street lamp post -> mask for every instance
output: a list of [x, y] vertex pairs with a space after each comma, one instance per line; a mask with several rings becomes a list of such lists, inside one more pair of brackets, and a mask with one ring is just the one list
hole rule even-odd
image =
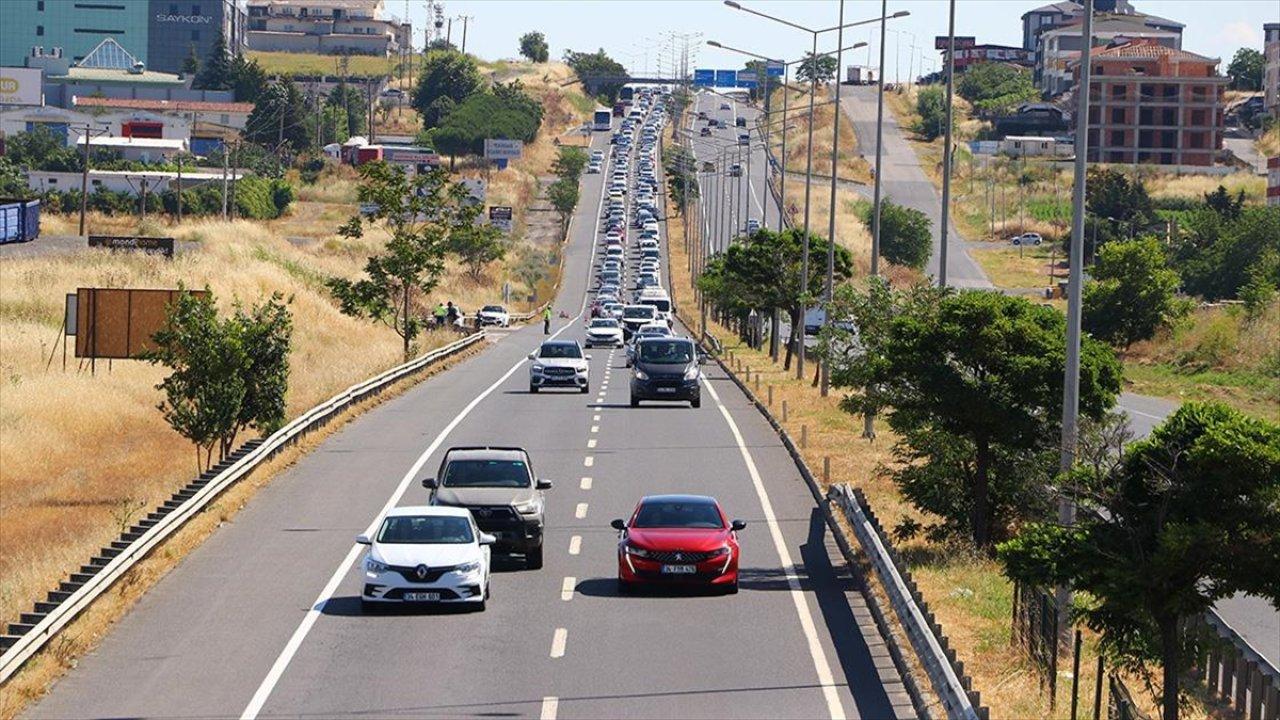
[[[883, 140], [884, 84], [885, 55], [887, 24], [887, 0], [882, 0], [882, 16], [880, 22], [880, 37], [877, 97], [876, 152], [874, 175], [874, 185], [871, 235], [872, 241], [870, 274], [874, 276], [878, 275], [879, 263], [882, 176]], [[871, 422], [869, 414], [867, 424]]]
[[954, 85], [955, 17], [955, 0], [949, 0], [949, 22], [947, 64], [946, 115], [943, 162], [943, 178], [940, 239], [939, 268], [939, 287], [947, 287], [948, 234], [952, 164], [953, 94]]
[[[838, 48], [836, 59], [835, 95], [830, 189], [827, 273], [824, 297], [826, 307], [824, 311], [824, 325], [831, 321], [830, 310], [834, 289], [834, 270], [837, 194], [838, 158], [840, 127], [840, 108], [841, 84], [839, 75], [842, 53]], [[823, 362], [820, 366], [820, 395], [826, 397], [829, 393], [830, 378], [828, 364]], [[843, 40], [844, 0], [840, 0], [839, 7], [837, 38], [837, 48], [841, 47]]]

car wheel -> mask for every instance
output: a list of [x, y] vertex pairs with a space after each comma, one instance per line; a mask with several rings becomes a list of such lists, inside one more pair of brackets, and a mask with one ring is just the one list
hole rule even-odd
[[1022, 242], [1018, 239], [1016, 238], [1012, 240], [1012, 244], [1015, 246], [1019, 246]]
[[536, 394], [537, 393], [539, 389], [537, 385], [531, 384], [530, 384], [529, 388], [529, 392], [532, 394]]
[[1040, 245], [1042, 241], [1040, 239], [1036, 239], [1034, 242], [1034, 244], [1038, 246]]
[[532, 570], [537, 570], [543, 568], [543, 547], [540, 546], [529, 551], [526, 556], [526, 568]]
[[640, 406], [640, 402], [638, 398], [634, 396], [631, 396], [630, 401], [630, 407], [634, 408], [638, 408]]
[[700, 397], [695, 397], [691, 402], [691, 407], [695, 409], [700, 408], [701, 403], [700, 402]]
[[581, 388], [580, 393], [585, 394], [589, 393], [590, 389], [589, 385], [585, 385]]

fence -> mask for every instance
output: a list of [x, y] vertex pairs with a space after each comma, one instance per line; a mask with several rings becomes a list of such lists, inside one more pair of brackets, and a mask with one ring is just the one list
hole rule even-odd
[[1212, 610], [1196, 621], [1194, 629], [1202, 633], [1202, 652], [1196, 661], [1197, 677], [1204, 681], [1210, 696], [1224, 701], [1242, 718], [1249, 720], [1280, 720], [1280, 672]]
[[1047, 682], [1052, 705], [1056, 697], [1059, 633], [1057, 605], [1053, 595], [1040, 588], [1015, 583], [1013, 597], [1013, 621], [1011, 641], [1023, 650], [1039, 672], [1042, 689]]

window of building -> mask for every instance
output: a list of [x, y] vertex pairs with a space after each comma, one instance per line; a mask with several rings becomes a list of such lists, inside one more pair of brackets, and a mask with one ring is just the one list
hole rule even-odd
[[1124, 108], [1113, 108], [1111, 112], [1111, 122], [1118, 124], [1124, 123], [1126, 119], [1125, 116], [1126, 114]]
[[99, 179], [92, 179], [91, 181], [91, 185], [96, 186], [101, 186], [103, 182]]
[[45, 10], [45, 4], [44, 0], [37, 0], [37, 11], [42, 12]]
[[1124, 131], [1118, 130], [1113, 130], [1111, 133], [1111, 145], [1116, 146], [1123, 146], [1125, 142], [1125, 135]]
[[220, 122], [225, 125], [229, 124], [230, 120], [228, 114], [220, 114]]
[[50, 185], [56, 185], [57, 183], [57, 178], [49, 178], [46, 182]]
[[1205, 119], [1206, 113], [1202, 110], [1194, 110], [1191, 114], [1191, 124], [1201, 126], [1205, 124]]
[[1111, 85], [1111, 95], [1112, 99], [1117, 99], [1122, 100], [1126, 98], [1127, 94], [1127, 86], [1123, 85]]
[[44, 26], [42, 25], [37, 25], [36, 28], [36, 35], [39, 36], [43, 36], [44, 34]]

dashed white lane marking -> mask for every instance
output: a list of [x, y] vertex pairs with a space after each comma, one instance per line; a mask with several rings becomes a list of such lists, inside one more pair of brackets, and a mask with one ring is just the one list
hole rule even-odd
[[558, 709], [558, 698], [553, 696], [548, 696], [543, 698], [540, 714], [540, 720], [556, 720]]
[[570, 555], [577, 555], [580, 553], [581, 545], [581, 536], [575, 535], [571, 537], [568, 551]]
[[588, 449], [594, 449], [597, 445], [597, 440], [593, 438], [588, 440], [588, 444], [587, 445]]
[[593, 484], [593, 480], [590, 476], [586, 476], [581, 478], [580, 489], [585, 490], [590, 490]]
[[564, 601], [572, 600], [576, 585], [576, 577], [569, 576], [564, 578], [562, 585], [561, 598]]
[[593, 416], [593, 421], [598, 422], [600, 421], [601, 417], [601, 415], [597, 414]]
[[550, 652], [550, 658], [560, 658], [564, 656], [567, 639], [567, 629], [563, 628], [558, 628], [554, 631], [552, 646]]
[[704, 385], [719, 409], [734, 437], [755, 489], [781, 565], [786, 577], [790, 592], [827, 705], [831, 720], [842, 720], [846, 717], [829, 662], [817, 634], [816, 627], [808, 601], [801, 589], [789, 549], [779, 527], [772, 505], [754, 460], [736, 423], [722, 402], [712, 384], [704, 380]]
[[588, 508], [588, 503], [578, 503], [575, 510], [575, 519], [583, 519], [586, 517]]
[[591, 455], [584, 458], [584, 467], [592, 467], [594, 464], [594, 459]]
[[594, 434], [599, 432], [599, 426], [597, 425], [593, 425], [590, 430], [590, 432]]

